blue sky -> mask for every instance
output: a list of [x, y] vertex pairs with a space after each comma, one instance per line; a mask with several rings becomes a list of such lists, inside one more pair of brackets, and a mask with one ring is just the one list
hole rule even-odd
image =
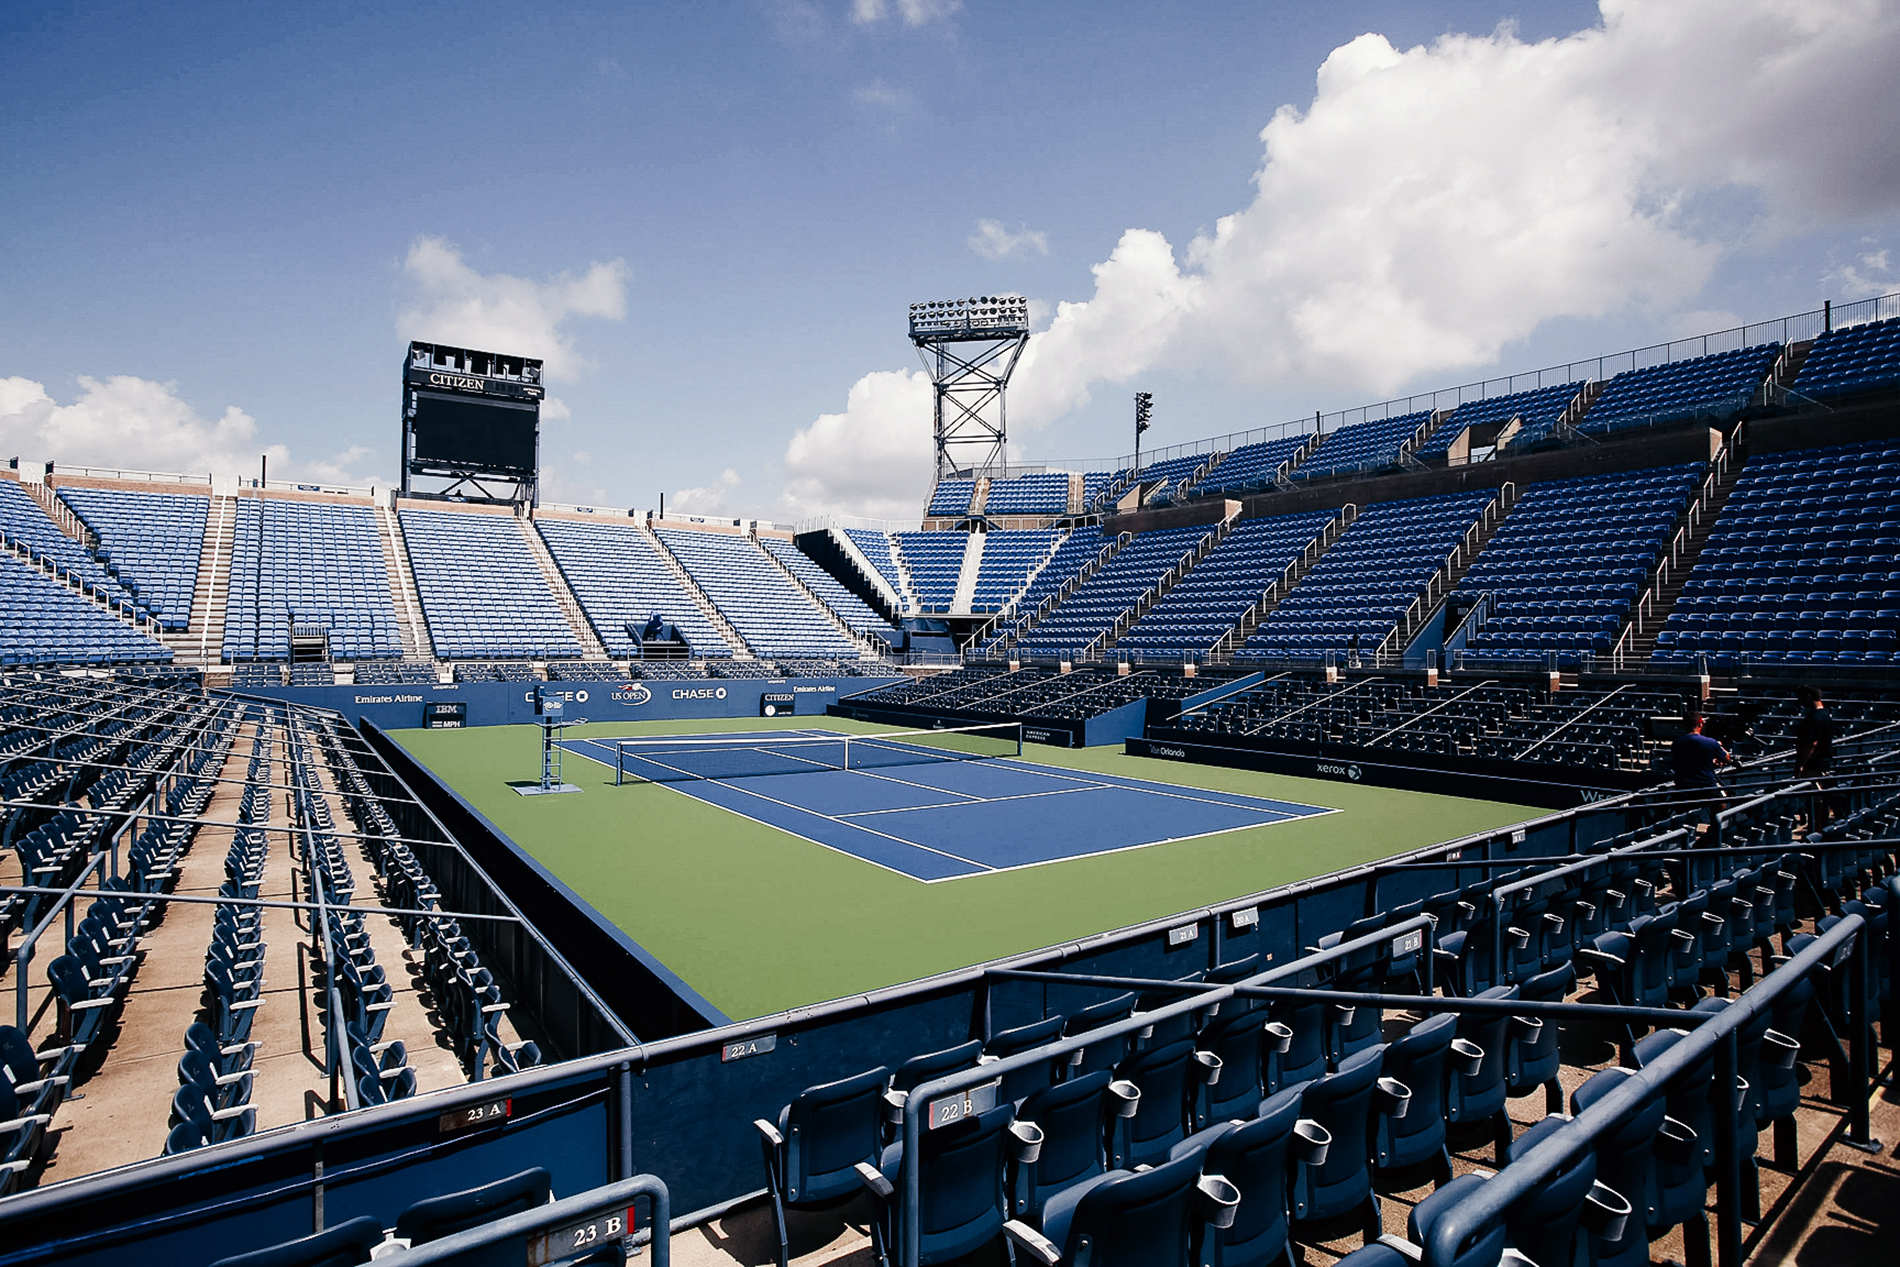
[[824, 510], [913, 515], [928, 479], [927, 398], [903, 330], [908, 301], [1010, 290], [1030, 296], [1043, 327], [1013, 406], [1023, 458], [1123, 452], [1131, 390], [1156, 393], [1158, 445], [1217, 434], [1898, 288], [1886, 254], [1900, 214], [1892, 72], [1900, 57], [1893, 6], [1866, 0], [1818, 0], [1799, 11], [1741, 0], [1616, 0], [1608, 4], [1005, 4], [974, 0], [739, 0], [721, 5], [8, 5], [0, 15], [0, 455], [248, 473], [268, 447], [276, 470], [386, 484], [394, 478], [401, 347], [412, 335], [549, 355], [559, 409], [544, 427], [552, 497], [625, 506], [668, 505], [786, 520]]

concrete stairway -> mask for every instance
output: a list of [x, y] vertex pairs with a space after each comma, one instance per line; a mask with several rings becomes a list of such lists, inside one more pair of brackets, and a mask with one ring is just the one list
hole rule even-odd
[[1396, 661], [1443, 604], [1504, 521], [1518, 497], [1516, 485], [1507, 483], [1502, 487], [1440, 569], [1429, 581], [1425, 590], [1400, 619], [1394, 630], [1380, 644], [1376, 653], [1378, 663]]
[[1612, 659], [1616, 668], [1645, 665], [1654, 649], [1658, 634], [1666, 622], [1738, 479], [1743, 464], [1733, 456], [1732, 443], [1716, 458], [1715, 469], [1686, 506], [1670, 544], [1656, 566], [1642, 596], [1633, 605], [1631, 619], [1619, 639]]
[[548, 549], [538, 530], [530, 520], [516, 519], [542, 574], [582, 648], [584, 660], [607, 661], [610, 657]]
[[754, 543], [772, 566], [822, 614], [839, 633], [857, 647], [861, 656], [875, 658], [876, 653], [869, 639], [858, 634], [816, 593], [812, 590], [771, 551], [753, 539]]
[[749, 646], [698, 585], [649, 524], [641, 523], [641, 530], [680, 585], [733, 650], [735, 659], [746, 660], [758, 658]]
[[220, 663], [234, 545], [237, 497], [215, 494], [211, 500], [200, 554], [188, 628], [184, 632], [164, 634], [163, 641], [173, 650], [176, 663], [203, 666]]
[[414, 660], [433, 659], [433, 648], [411, 568], [399, 518], [389, 506], [379, 504], [377, 511], [379, 534], [392, 600], [401, 619], [400, 627], [404, 658]]
[[986, 548], [988, 533], [970, 532], [966, 539], [966, 547], [960, 568], [958, 581], [954, 589], [950, 608], [952, 612], [969, 612], [980, 573], [982, 557]]
[[1348, 503], [1334, 519], [1330, 520], [1296, 560], [1262, 592], [1260, 599], [1242, 616], [1241, 620], [1210, 649], [1210, 654], [1219, 661], [1238, 649], [1293, 590], [1351, 524], [1357, 513], [1357, 506]]

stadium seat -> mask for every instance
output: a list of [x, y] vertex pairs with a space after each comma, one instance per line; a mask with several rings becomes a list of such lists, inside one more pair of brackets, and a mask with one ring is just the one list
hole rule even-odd
[[1200, 1260], [1203, 1225], [1230, 1223], [1240, 1199], [1233, 1186], [1217, 1176], [1202, 1175], [1203, 1155], [1193, 1152], [1143, 1172], [1113, 1171], [1096, 1180], [1069, 1189], [1048, 1200], [1038, 1230], [1017, 1219], [1005, 1224], [1005, 1231], [1032, 1260], [1047, 1267], [1083, 1262], [1092, 1267], [1191, 1267]]
[[210, 1267], [351, 1267], [371, 1261], [371, 1251], [385, 1240], [381, 1222], [373, 1217], [361, 1216], [314, 1234], [262, 1249], [219, 1259]]
[[1378, 1130], [1373, 1116], [1401, 1116], [1410, 1090], [1392, 1080], [1380, 1081], [1385, 1047], [1373, 1047], [1350, 1057], [1337, 1071], [1305, 1084], [1301, 1091], [1302, 1116], [1316, 1122], [1333, 1141], [1322, 1161], [1300, 1161], [1293, 1178], [1292, 1210], [1296, 1228], [1333, 1222], [1350, 1215], [1369, 1242], [1380, 1234], [1379, 1205], [1372, 1186], [1370, 1142]]
[[[1059, 1041], [1066, 1019], [1057, 1014], [1040, 1021], [1002, 1031], [994, 1035], [983, 1047], [983, 1055], [999, 1060]], [[1048, 1063], [1031, 1066], [1003, 1075], [998, 1098], [1019, 1103], [1030, 1095], [1053, 1085], [1059, 1075], [1058, 1060], [1053, 1057]], [[1067, 1060], [1063, 1057], [1059, 1064], [1066, 1070]]]
[[[396, 1218], [392, 1238], [415, 1247], [543, 1205], [553, 1199], [549, 1172], [543, 1167], [534, 1167], [481, 1186], [428, 1198], [410, 1205]], [[501, 1242], [462, 1256], [458, 1261], [471, 1267], [513, 1267], [521, 1261], [525, 1244]]]
[[[1627, 1116], [1619, 1125], [1596, 1139], [1597, 1181], [1625, 1197], [1636, 1207], [1619, 1236], [1604, 1236], [1595, 1247], [1596, 1267], [1631, 1267], [1649, 1262], [1649, 1241], [1646, 1209], [1651, 1209], [1652, 1151], [1668, 1113], [1663, 1098], [1655, 1095]], [[1572, 1115], [1580, 1114], [1617, 1087], [1630, 1074], [1624, 1069], [1606, 1069], [1591, 1076], [1571, 1096]]]
[[[1470, 1013], [1459, 1016], [1456, 1038], [1469, 1046], [1461, 1049], [1461, 1062], [1455, 1063], [1447, 1084], [1446, 1115], [1449, 1126], [1458, 1127], [1482, 1122], [1491, 1125], [1496, 1158], [1501, 1165], [1508, 1154], [1511, 1131], [1507, 1110], [1506, 1045], [1514, 1021], [1506, 1014]], [[1496, 986], [1472, 996], [1479, 999], [1506, 1001], [1518, 997], [1517, 987]]]
[[1202, 1082], [1218, 1077], [1219, 1062], [1208, 1054], [1197, 1052], [1193, 1040], [1183, 1039], [1141, 1052], [1124, 1061], [1117, 1071], [1121, 1079], [1135, 1086], [1140, 1093], [1136, 1113], [1123, 1121], [1114, 1139], [1116, 1165], [1127, 1168], [1158, 1164], [1187, 1135]]
[[[1014, 1107], [1007, 1102], [920, 1135], [917, 1160], [919, 1192], [918, 1264], [934, 1264], [959, 1259], [997, 1240], [1010, 1215], [1004, 1184], [1006, 1165], [1011, 1156], [1020, 1163], [1033, 1160], [1040, 1143], [1040, 1129], [1013, 1122]], [[873, 1224], [874, 1248], [880, 1263], [887, 1267], [895, 1250], [906, 1243], [905, 1203], [899, 1196], [907, 1182], [903, 1169], [912, 1163], [900, 1141], [884, 1148], [879, 1170], [886, 1184], [876, 1190], [881, 1215]]]
[[1135, 1111], [1141, 1093], [1131, 1084], [1113, 1082], [1110, 1071], [1100, 1070], [1077, 1076], [1030, 1095], [1019, 1108], [1018, 1121], [1034, 1124], [1041, 1131], [1042, 1145], [1038, 1158], [1017, 1168], [1012, 1197], [1015, 1211], [1034, 1222], [1039, 1220], [1043, 1204], [1051, 1195], [1105, 1174], [1108, 1169], [1108, 1139], [1122, 1117]]
[[762, 1138], [767, 1185], [776, 1221], [780, 1267], [789, 1267], [790, 1251], [785, 1212], [788, 1208], [808, 1209], [832, 1207], [874, 1188], [868, 1182], [882, 1157], [886, 1091], [892, 1071], [883, 1066], [859, 1075], [806, 1089], [779, 1113], [776, 1124], [759, 1118], [754, 1124]]
[[1219, 1123], [1204, 1130], [1175, 1147], [1171, 1160], [1205, 1151], [1204, 1173], [1218, 1174], [1234, 1185], [1241, 1200], [1231, 1226], [1208, 1229], [1206, 1261], [1213, 1267], [1249, 1267], [1287, 1262], [1290, 1257], [1288, 1191], [1289, 1171], [1295, 1158], [1310, 1161], [1322, 1158], [1332, 1142], [1317, 1123], [1299, 1119], [1300, 1094], [1295, 1091], [1280, 1093], [1259, 1106], [1258, 1115], [1251, 1120]]
[[1446, 1149], [1447, 1109], [1445, 1093], [1458, 1017], [1447, 1013], [1429, 1017], [1387, 1045], [1382, 1071], [1410, 1088], [1412, 1097], [1404, 1117], [1379, 1116], [1374, 1120], [1373, 1157], [1375, 1175], [1383, 1189], [1415, 1186], [1403, 1179], [1420, 1166], [1430, 1165], [1433, 1184], [1441, 1186], [1451, 1178], [1450, 1159]]

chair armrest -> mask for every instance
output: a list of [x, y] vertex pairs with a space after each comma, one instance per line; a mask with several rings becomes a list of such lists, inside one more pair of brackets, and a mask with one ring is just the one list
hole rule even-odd
[[854, 1170], [861, 1184], [878, 1198], [887, 1200], [895, 1193], [894, 1184], [876, 1168], [865, 1162], [855, 1163]]
[[754, 1119], [753, 1125], [764, 1138], [766, 1142], [775, 1148], [784, 1147], [785, 1141], [783, 1136], [774, 1125], [765, 1119]]
[[253, 1106], [247, 1103], [228, 1108], [213, 1111], [210, 1116], [215, 1121], [229, 1120], [238, 1117], [247, 1112], [252, 1110]]
[[229, 1010], [248, 1010], [262, 1005], [266, 999], [260, 998], [241, 1000], [233, 1000], [225, 1004]]
[[18, 1096], [29, 1096], [36, 1093], [48, 1085], [65, 1086], [70, 1083], [70, 1077], [66, 1075], [55, 1075], [31, 1081], [14, 1084], [12, 1089]]
[[1618, 967], [1625, 966], [1626, 960], [1610, 952], [1592, 947], [1579, 948], [1578, 955], [1594, 960], [1601, 960], [1607, 963]]
[[394, 1000], [383, 1002], [363, 1004], [363, 1010], [367, 1012], [374, 1012], [387, 1011], [395, 1006]]
[[1021, 1221], [1012, 1219], [1004, 1223], [1003, 1230], [1006, 1237], [1024, 1250], [1044, 1267], [1054, 1267], [1062, 1261], [1058, 1247], [1037, 1231]]
[[52, 1114], [33, 1114], [5, 1121], [0, 1121], [0, 1130], [9, 1130], [33, 1124], [45, 1125], [52, 1120]]
[[1398, 1252], [1413, 1262], [1423, 1262], [1424, 1250], [1401, 1237], [1388, 1233], [1383, 1233], [1377, 1239], [1377, 1243], [1384, 1245]]
[[497, 1003], [485, 1005], [480, 1009], [483, 1014], [495, 1014], [506, 1013], [509, 1009], [511, 1005], [506, 1003]]
[[67, 1004], [70, 1009], [76, 1011], [94, 1009], [113, 1005], [118, 1002], [117, 997], [105, 997], [103, 998], [90, 998]]

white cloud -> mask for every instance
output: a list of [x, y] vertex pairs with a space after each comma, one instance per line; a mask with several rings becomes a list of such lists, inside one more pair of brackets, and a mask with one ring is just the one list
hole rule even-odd
[[326, 459], [294, 461], [285, 445], [261, 442], [255, 418], [233, 405], [215, 419], [205, 419], [177, 395], [177, 386], [128, 375], [103, 379], [80, 377], [81, 395], [69, 405], [59, 405], [40, 383], [20, 377], [0, 379], [0, 450], [6, 455], [100, 468], [225, 475], [255, 475], [260, 455], [268, 457], [271, 477], [360, 485], [374, 483], [374, 452], [358, 445]]
[[[1323, 389], [1371, 401], [1417, 381], [1489, 366], [1548, 321], [1641, 311], [1662, 320], [1691, 311], [1720, 259], [1797, 232], [1893, 214], [1900, 201], [1900, 99], [1888, 82], [1900, 55], [1900, 5], [1873, 0], [1601, 0], [1601, 24], [1565, 37], [1526, 44], [1507, 26], [1485, 35], [1451, 35], [1403, 51], [1371, 33], [1335, 49], [1320, 68], [1307, 108], [1282, 107], [1265, 127], [1252, 202], [1178, 250], [1158, 231], [1129, 228], [1095, 272], [1092, 297], [1057, 304], [1047, 327], [1032, 338], [1010, 387], [1010, 429], [1019, 437], [1088, 402], [1095, 384], [1124, 384], [1151, 370], [1213, 373], [1248, 388]], [[903, 427], [883, 425], [899, 375], [870, 374], [851, 390], [852, 407], [798, 432], [787, 451], [788, 502], [822, 508], [887, 503], [890, 515], [914, 515], [929, 474], [928, 384], [919, 376]], [[1889, 288], [1886, 256], [1873, 250], [1835, 278], [1860, 292]], [[905, 472], [901, 494], [884, 473]], [[991, 241], [982, 222], [973, 249]]]
[[830, 512], [881, 518], [918, 518], [932, 479], [932, 385], [926, 374], [899, 370], [868, 373], [850, 388], [845, 413], [825, 414], [793, 435], [783, 458], [788, 475], [780, 505], [791, 518]]
[[670, 496], [667, 509], [669, 513], [705, 515], [718, 515], [731, 514], [731, 496], [742, 481], [735, 469], [727, 468], [709, 485], [677, 490]]
[[918, 27], [934, 20], [947, 18], [961, 9], [961, 0], [894, 0], [852, 0], [851, 20], [861, 26], [880, 22], [895, 13], [907, 26]]
[[1883, 249], [1862, 253], [1854, 261], [1828, 273], [1825, 280], [1839, 286], [1845, 298], [1852, 299], [1868, 298], [1900, 290], [1900, 277], [1890, 261], [1890, 250]]
[[968, 245], [978, 255], [991, 260], [1000, 260], [1031, 251], [1043, 255], [1048, 254], [1046, 233], [1019, 226], [1019, 231], [1011, 232], [1000, 221], [986, 218], [977, 220], [976, 231], [968, 238]]
[[861, 104], [883, 108], [893, 108], [904, 103], [904, 95], [883, 81], [878, 80], [853, 90], [853, 98]]
[[543, 501], [598, 506], [610, 504], [609, 493], [603, 486], [587, 481], [597, 473], [592, 453], [584, 450], [573, 452], [564, 460], [549, 455], [544, 451], [540, 475], [539, 489]]
[[578, 277], [565, 272], [540, 282], [499, 273], [483, 274], [466, 264], [459, 249], [440, 237], [423, 236], [412, 244], [403, 265], [416, 292], [416, 302], [399, 311], [398, 328], [401, 337], [543, 358], [548, 377], [572, 380], [585, 364], [564, 326], [573, 317], [592, 317], [619, 320], [625, 316], [629, 268], [622, 259], [592, 264]]

